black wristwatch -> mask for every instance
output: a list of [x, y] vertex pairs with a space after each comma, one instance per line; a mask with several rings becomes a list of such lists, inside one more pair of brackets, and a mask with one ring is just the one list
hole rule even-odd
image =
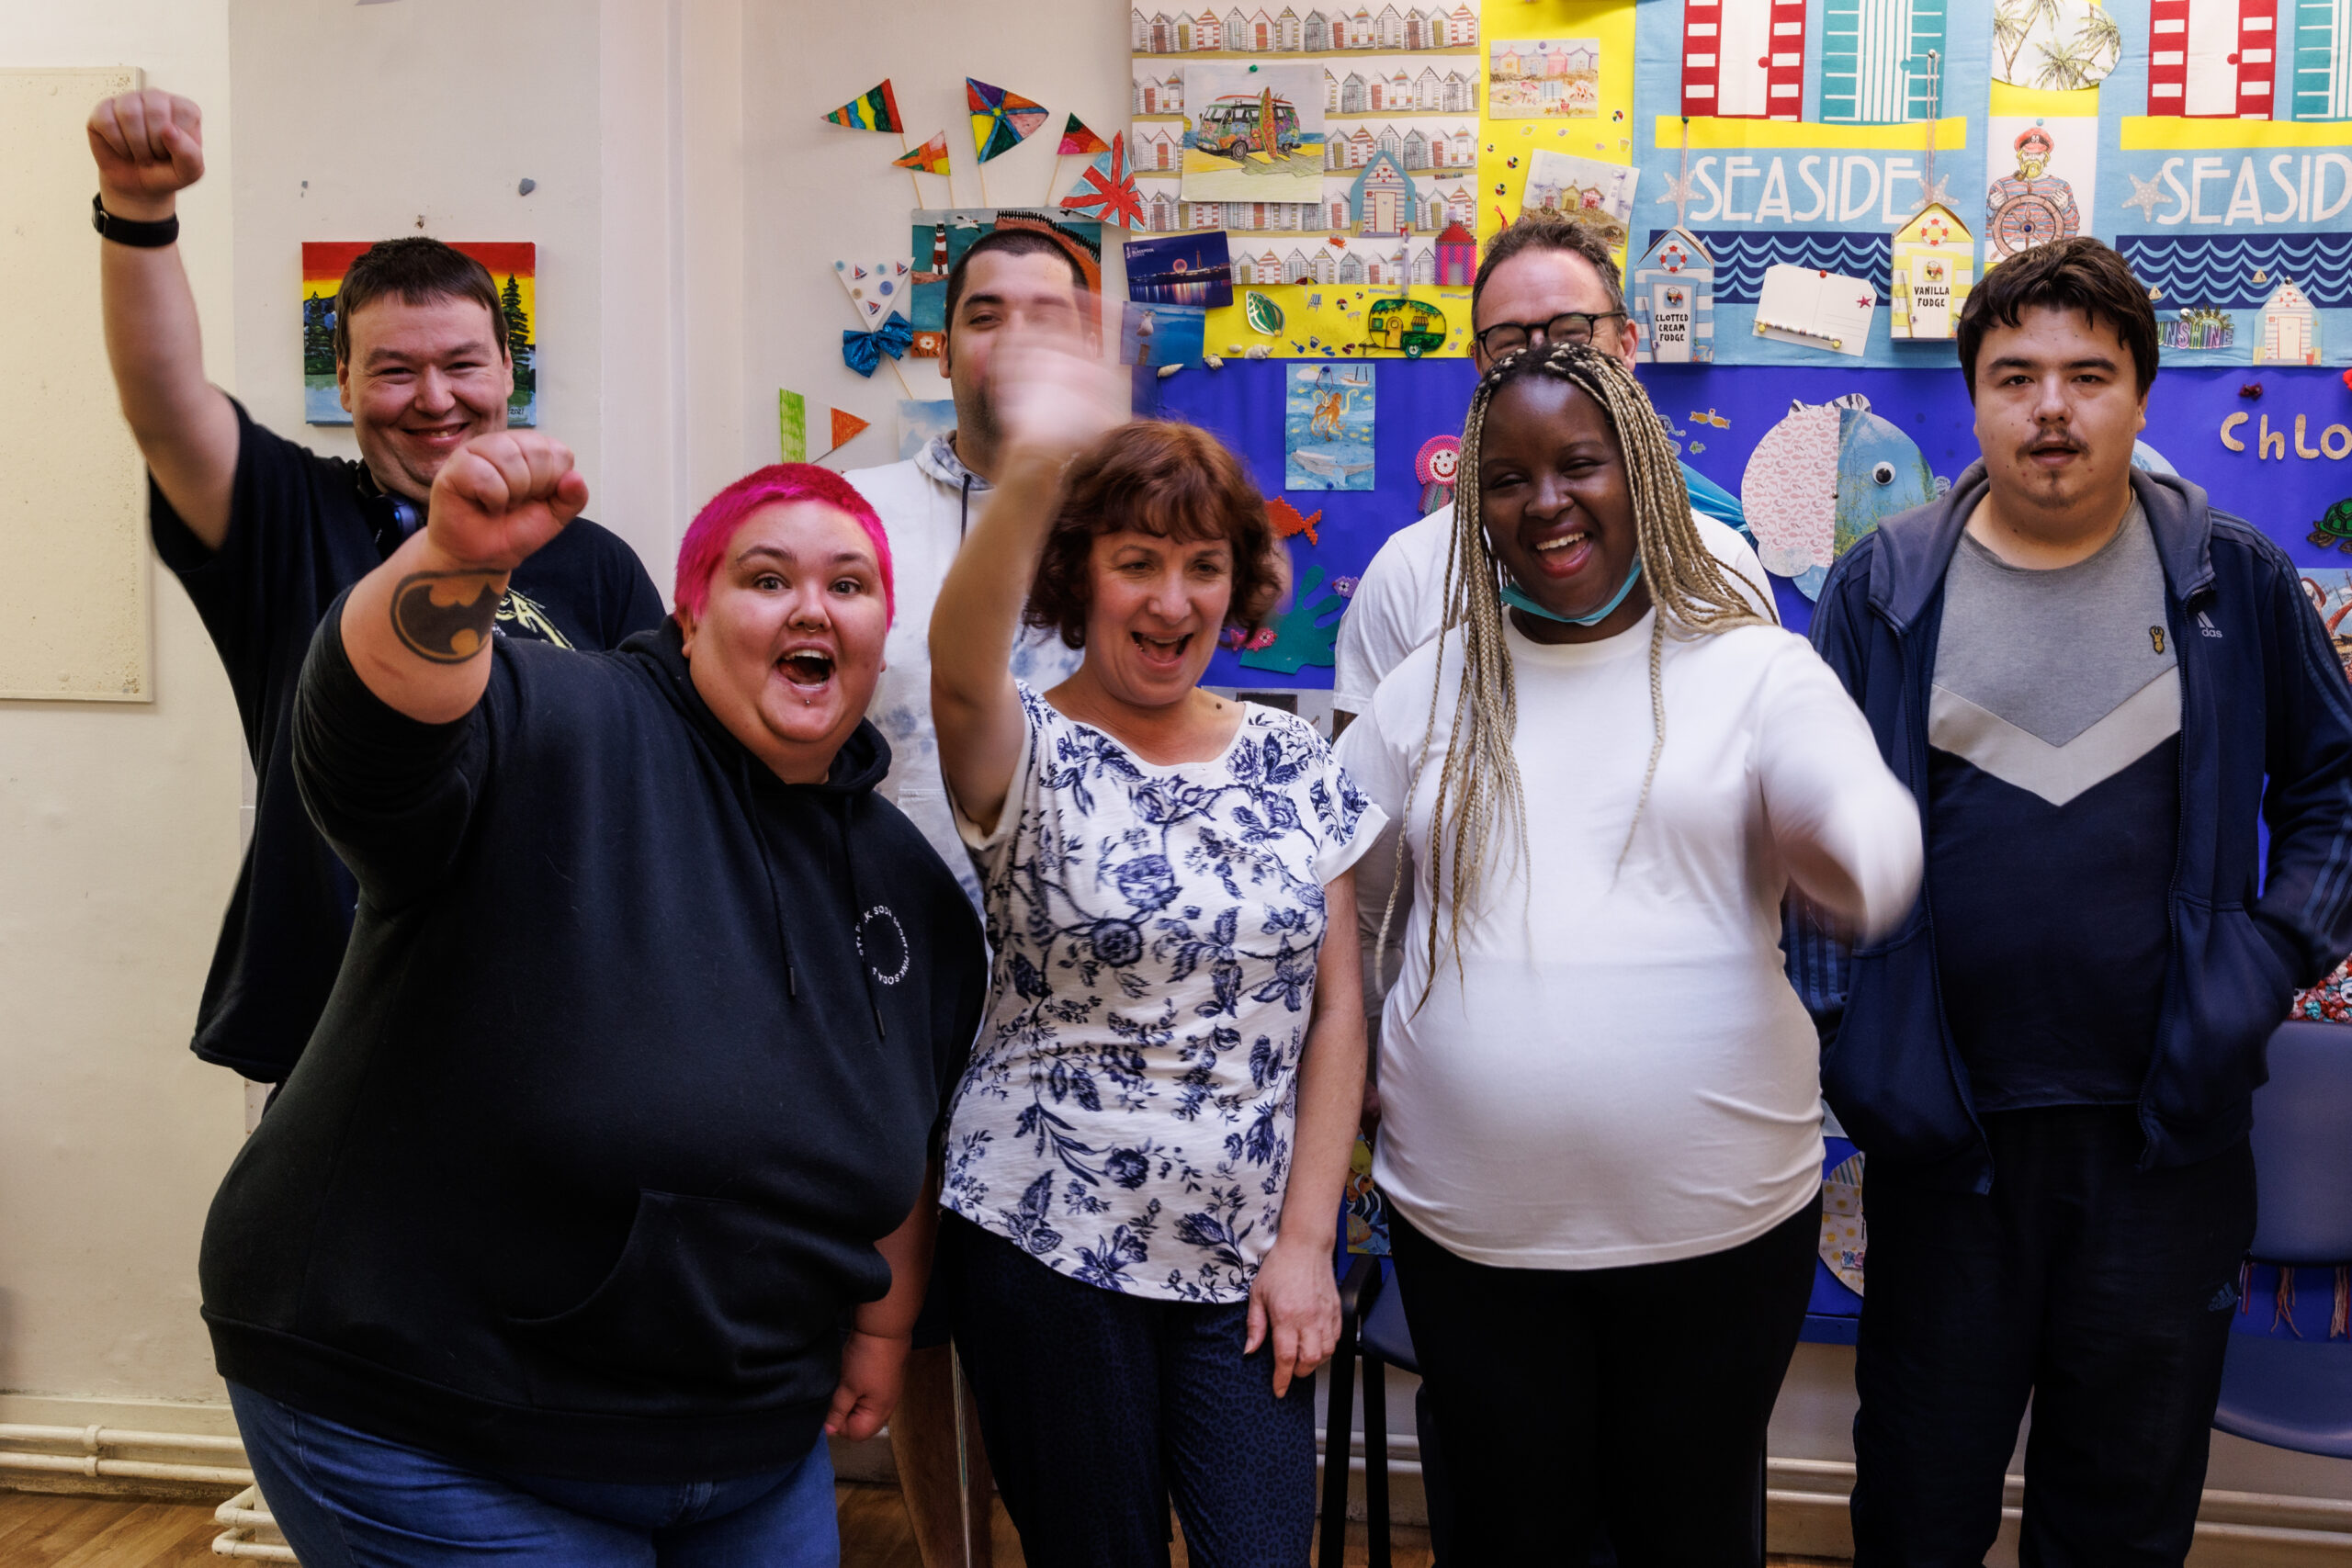
[[101, 195], [93, 195], [93, 227], [103, 239], [136, 248], [159, 248], [175, 243], [179, 231], [179, 221], [175, 214], [160, 221], [136, 221], [112, 215], [104, 209]]

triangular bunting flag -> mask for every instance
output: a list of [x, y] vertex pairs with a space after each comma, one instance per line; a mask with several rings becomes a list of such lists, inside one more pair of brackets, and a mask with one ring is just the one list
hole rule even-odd
[[1040, 128], [1048, 118], [1048, 111], [1040, 104], [1005, 89], [967, 78], [967, 101], [978, 162], [985, 163], [1013, 148]]
[[[782, 461], [792, 463], [813, 461], [808, 450], [808, 430], [811, 410], [803, 394], [787, 389], [779, 389], [779, 429]], [[831, 438], [831, 445], [814, 457], [822, 458], [870, 427], [871, 422], [837, 408], [826, 409]]]
[[1069, 116], [1057, 156], [1091, 156], [1108, 151], [1108, 147], [1099, 136], [1072, 114]]
[[910, 314], [906, 296], [910, 286], [910, 263], [904, 261], [855, 262], [835, 261], [836, 275], [868, 325], [880, 319], [884, 313], [894, 309]]
[[890, 81], [887, 77], [876, 87], [823, 117], [828, 122], [854, 129], [896, 133], [904, 130]]
[[948, 146], [945, 133], [938, 132], [915, 149], [892, 161], [894, 166], [945, 176], [950, 175]]
[[1126, 163], [1124, 133], [1115, 134], [1110, 146], [1097, 156], [1061, 201], [1059, 207], [1113, 224], [1132, 229], [1144, 228], [1144, 213], [1133, 175]]

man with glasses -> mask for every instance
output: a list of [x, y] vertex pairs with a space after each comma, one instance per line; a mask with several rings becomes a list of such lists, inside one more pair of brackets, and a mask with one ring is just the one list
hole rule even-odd
[[[1566, 220], [1529, 215], [1491, 240], [1473, 286], [1474, 361], [1482, 375], [1504, 355], [1524, 347], [1589, 342], [1634, 366], [1639, 328], [1626, 313], [1619, 270], [1605, 243], [1589, 228]], [[1445, 560], [1453, 526], [1450, 505], [1395, 533], [1382, 547], [1363, 574], [1340, 628], [1336, 653], [1335, 722], [1340, 727], [1368, 705], [1381, 679], [1441, 628]], [[1718, 560], [1749, 586], [1759, 609], [1777, 619], [1768, 579], [1753, 548], [1741, 533], [1737, 501], [1684, 466], [1700, 534]], [[1386, 892], [1385, 880], [1368, 872], [1362, 885]], [[1378, 972], [1367, 960], [1367, 979]]]

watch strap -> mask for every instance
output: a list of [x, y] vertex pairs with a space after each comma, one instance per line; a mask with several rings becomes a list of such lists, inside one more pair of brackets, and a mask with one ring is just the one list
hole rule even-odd
[[176, 214], [157, 221], [132, 220], [111, 214], [105, 209], [101, 195], [93, 195], [93, 228], [104, 239], [136, 248], [159, 248], [175, 243], [179, 232], [179, 220]]

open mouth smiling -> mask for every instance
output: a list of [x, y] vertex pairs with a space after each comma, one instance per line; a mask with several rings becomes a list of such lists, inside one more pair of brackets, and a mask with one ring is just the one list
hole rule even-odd
[[1193, 633], [1168, 638], [1157, 638], [1139, 632], [1131, 632], [1130, 636], [1139, 654], [1148, 665], [1164, 669], [1173, 668], [1181, 665], [1193, 639]]
[[831, 682], [836, 664], [831, 654], [820, 649], [802, 648], [788, 650], [776, 660], [776, 667], [789, 684], [805, 694], [812, 694], [822, 689]]

